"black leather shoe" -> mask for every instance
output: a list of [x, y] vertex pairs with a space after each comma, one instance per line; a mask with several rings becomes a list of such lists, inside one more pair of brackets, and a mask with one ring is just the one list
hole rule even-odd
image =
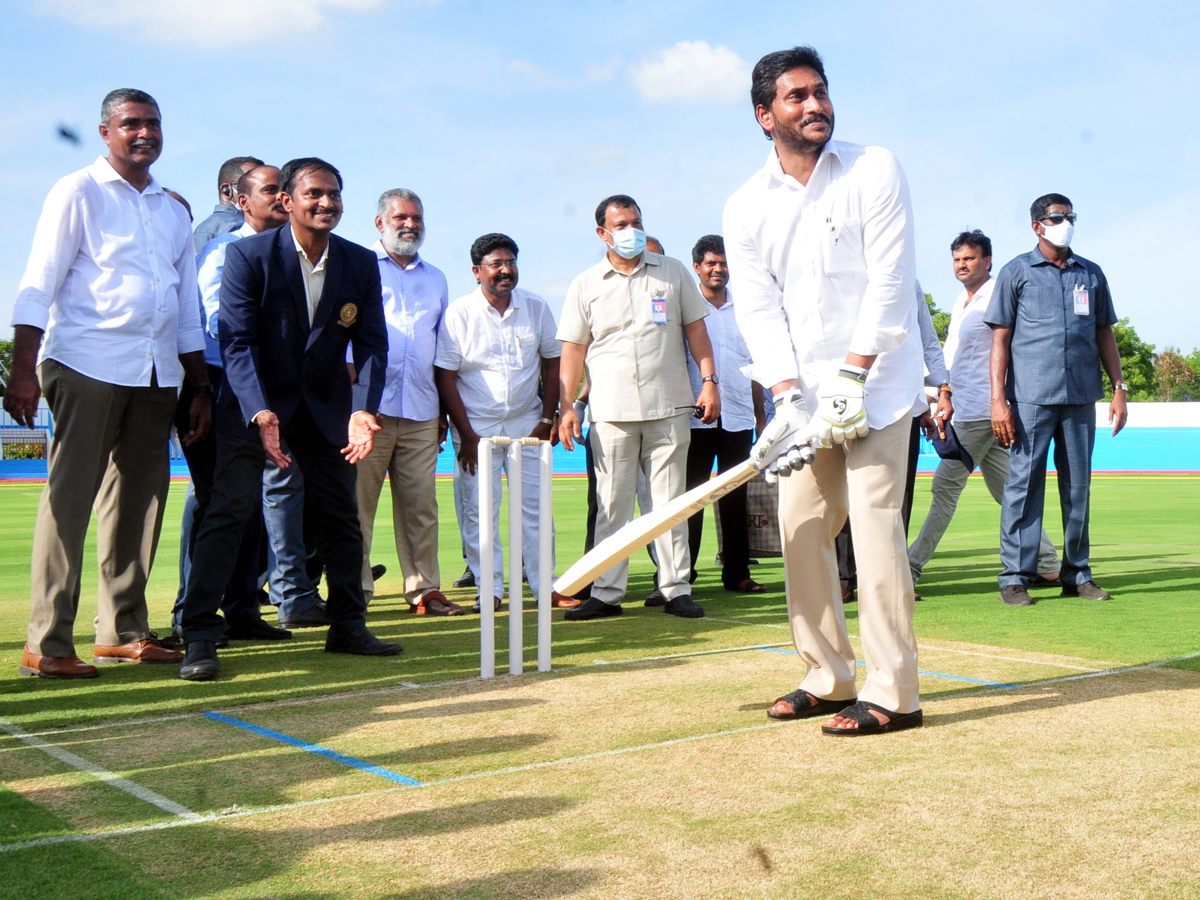
[[472, 587], [476, 586], [475, 576], [468, 567], [461, 576], [452, 583], [452, 586], [456, 588], [468, 587]]
[[279, 625], [281, 629], [296, 629], [326, 626], [330, 624], [326, 614], [326, 604], [318, 600], [313, 606], [299, 613], [294, 614], [286, 618], [280, 616]]
[[184, 680], [201, 681], [216, 679], [219, 670], [219, 666], [215, 641], [197, 640], [187, 644], [185, 656], [180, 668], [179, 677]]
[[1100, 588], [1092, 579], [1079, 584], [1063, 584], [1061, 596], [1066, 597], [1077, 597], [1085, 599], [1102, 601], [1111, 599], [1111, 593]]
[[699, 618], [704, 617], [704, 610], [694, 602], [690, 594], [685, 594], [666, 602], [663, 609], [665, 614], [672, 615], [683, 618]]
[[383, 564], [378, 564], [371, 567], [371, 572], [373, 581], [378, 581], [387, 573], [387, 567]]
[[402, 648], [399, 644], [382, 641], [372, 634], [363, 622], [348, 626], [335, 624], [330, 626], [325, 645], [325, 651], [332, 653], [343, 653], [366, 656], [394, 656], [402, 652]]
[[564, 614], [564, 619], [573, 621], [588, 620], [600, 618], [619, 616], [623, 615], [623, 608], [619, 605], [607, 604], [591, 596], [577, 608], [568, 610]]
[[666, 600], [660, 589], [656, 587], [651, 593], [647, 595], [644, 605], [647, 607], [661, 607], [666, 604]]
[[250, 622], [231, 625], [227, 631], [227, 637], [232, 640], [271, 641], [286, 640], [292, 637], [291, 631], [273, 626], [260, 618]]

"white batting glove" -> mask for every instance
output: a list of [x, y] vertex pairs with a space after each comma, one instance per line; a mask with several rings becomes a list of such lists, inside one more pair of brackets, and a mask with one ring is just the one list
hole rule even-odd
[[818, 434], [821, 446], [830, 447], [834, 443], [841, 444], [848, 439], [865, 436], [868, 431], [867, 414], [865, 408], [866, 391], [864, 387], [868, 370], [844, 363], [834, 378], [823, 381], [818, 391], [818, 404], [817, 415], [819, 426]]
[[774, 398], [775, 416], [765, 428], [751, 451], [750, 461], [757, 469], [766, 471], [768, 483], [774, 483], [774, 476], [787, 475], [802, 468], [815, 459], [815, 452], [808, 442], [800, 440], [802, 434], [807, 432], [810, 418], [805, 407], [802, 393], [794, 388], [783, 392]]

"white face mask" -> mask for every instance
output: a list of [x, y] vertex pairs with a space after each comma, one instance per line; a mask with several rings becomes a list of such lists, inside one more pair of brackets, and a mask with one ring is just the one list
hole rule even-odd
[[1059, 248], [1065, 248], [1070, 245], [1073, 235], [1073, 224], [1065, 220], [1057, 225], [1044, 225], [1044, 230], [1043, 235], [1048, 242]]

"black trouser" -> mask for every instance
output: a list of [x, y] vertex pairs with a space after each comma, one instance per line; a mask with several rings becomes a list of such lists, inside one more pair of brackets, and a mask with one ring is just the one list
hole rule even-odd
[[[262, 570], [261, 557], [263, 528], [260, 479], [256, 503], [248, 517], [221, 605], [229, 625], [246, 625], [262, 619], [259, 608], [259, 574]], [[193, 561], [196, 541], [211, 500], [217, 457], [217, 441], [215, 428], [211, 428], [203, 440], [191, 446], [183, 446], [196, 500], [195, 512], [189, 533], [190, 541], [184, 550], [189, 561]], [[185, 380], [181, 389], [175, 417], [176, 430], [181, 438], [190, 430], [189, 411], [196, 392], [190, 382]], [[215, 395], [223, 380], [223, 369], [208, 365], [208, 376]], [[173, 616], [181, 611], [187, 588], [186, 584], [180, 586]], [[190, 562], [185, 569], [190, 573]]]
[[[362, 589], [362, 538], [358, 518], [355, 470], [322, 433], [303, 403], [281, 430], [295, 465], [300, 465], [304, 478], [306, 495], [321, 512], [320, 551], [326, 563], [327, 616], [331, 623], [349, 625], [364, 621], [366, 604]], [[260, 493], [265, 454], [256, 428], [243, 437], [218, 434], [216, 471], [210, 505], [196, 540], [192, 571], [182, 617], [185, 640], [218, 640], [224, 626], [217, 612], [230, 575], [228, 562], [235, 554], [246, 522], [256, 504], [261, 509]]]
[[[690, 490], [706, 482], [711, 477], [714, 460], [719, 474], [747, 460], [752, 444], [752, 431], [726, 431], [719, 425], [715, 428], [692, 428], [687, 464], [686, 487]], [[743, 485], [720, 499], [718, 506], [722, 529], [722, 583], [726, 590], [734, 590], [749, 577], [749, 532], [747, 520], [747, 486]], [[694, 574], [701, 545], [704, 514], [702, 510], [688, 519], [689, 545]]]

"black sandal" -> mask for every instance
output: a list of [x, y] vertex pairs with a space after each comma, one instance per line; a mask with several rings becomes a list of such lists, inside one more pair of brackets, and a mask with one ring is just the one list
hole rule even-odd
[[[923, 712], [919, 709], [910, 713], [899, 713], [888, 710], [876, 704], [860, 700], [835, 714], [853, 720], [858, 724], [858, 728], [843, 728], [827, 725], [822, 726], [823, 733], [835, 736], [856, 736], [897, 731], [923, 726]], [[889, 721], [883, 724], [872, 714], [871, 709], [888, 716]]]
[[[814, 695], [802, 689], [798, 688], [793, 692], [778, 698], [773, 702], [788, 701], [792, 706], [794, 711], [790, 714], [775, 713], [768, 709], [767, 717], [778, 720], [791, 720], [811, 718], [835, 713], [845, 708], [846, 700], [821, 700]], [[813, 700], [817, 701], [814, 706]]]

